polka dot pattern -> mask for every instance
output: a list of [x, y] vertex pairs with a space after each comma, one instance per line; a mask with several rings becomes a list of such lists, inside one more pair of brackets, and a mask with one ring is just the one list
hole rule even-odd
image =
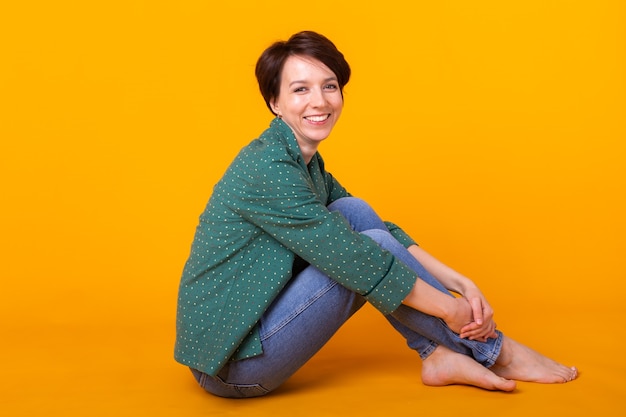
[[[281, 119], [275, 119], [269, 129], [240, 152], [217, 185], [199, 221], [189, 257], [184, 268], [179, 290], [175, 357], [179, 362], [213, 375], [230, 359], [251, 357], [263, 352], [256, 323], [290, 278], [295, 255], [314, 265], [344, 286], [366, 297], [369, 302], [385, 314], [396, 309], [415, 283], [415, 274], [369, 238], [354, 232], [340, 214], [329, 212], [325, 207], [336, 199], [350, 195], [325, 169], [322, 158], [317, 154], [307, 167], [291, 130]], [[410, 238], [396, 226], [389, 223], [392, 233], [402, 242], [411, 243]]]

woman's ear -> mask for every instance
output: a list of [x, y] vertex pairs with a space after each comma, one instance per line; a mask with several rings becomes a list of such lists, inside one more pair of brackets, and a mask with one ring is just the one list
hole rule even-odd
[[273, 100], [270, 100], [270, 105], [272, 110], [279, 118], [283, 116], [282, 115], [278, 106], [275, 99], [271, 99]]

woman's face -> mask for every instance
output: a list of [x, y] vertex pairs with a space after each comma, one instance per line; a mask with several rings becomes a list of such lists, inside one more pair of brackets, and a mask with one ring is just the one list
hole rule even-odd
[[285, 61], [282, 73], [279, 96], [271, 103], [274, 111], [289, 125], [294, 132], [299, 145], [305, 156], [312, 156], [320, 142], [328, 137], [339, 117], [343, 106], [343, 99], [336, 76], [328, 67], [321, 62], [310, 57], [298, 56], [291, 56]]

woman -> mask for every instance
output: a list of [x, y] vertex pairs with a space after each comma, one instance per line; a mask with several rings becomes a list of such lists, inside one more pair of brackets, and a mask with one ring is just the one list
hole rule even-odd
[[[225, 397], [254, 397], [272, 392], [313, 356], [346, 320], [366, 302], [371, 302], [406, 339], [409, 347], [417, 351], [423, 361], [422, 380], [428, 385], [468, 384], [491, 390], [513, 391], [517, 380], [551, 383], [572, 381], [577, 375], [576, 369], [563, 366], [504, 336], [496, 327], [489, 303], [473, 282], [425, 253], [399, 226], [381, 220], [366, 202], [353, 197], [326, 171], [317, 147], [329, 136], [343, 108], [343, 88], [350, 78], [350, 67], [332, 42], [315, 32], [301, 32], [266, 49], [257, 62], [256, 74], [262, 95], [275, 117], [269, 128], [240, 152], [217, 185], [199, 222], [180, 285], [177, 316], [176, 360], [190, 367], [199, 384], [210, 393]], [[449, 291], [462, 295], [454, 297]]]

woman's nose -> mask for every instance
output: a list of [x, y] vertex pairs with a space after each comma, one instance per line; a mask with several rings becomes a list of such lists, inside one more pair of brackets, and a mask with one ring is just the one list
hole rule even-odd
[[323, 106], [325, 102], [325, 98], [323, 93], [321, 89], [313, 89], [312, 91], [310, 103], [313, 107], [318, 107]]

